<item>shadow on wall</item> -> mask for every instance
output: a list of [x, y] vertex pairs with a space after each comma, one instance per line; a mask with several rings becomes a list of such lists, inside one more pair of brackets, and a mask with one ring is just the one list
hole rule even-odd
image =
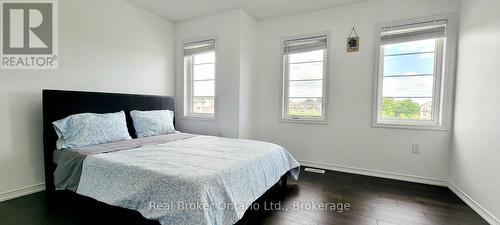
[[[2, 157], [2, 162], [0, 162], [3, 168], [21, 172], [16, 174], [17, 177], [12, 177], [9, 179], [24, 179], [18, 183], [23, 183], [30, 184], [43, 182], [44, 172], [42, 134], [42, 115], [41, 90], [36, 92], [12, 92], [8, 94], [8, 104], [10, 116], [6, 118], [10, 124], [10, 131], [11, 137], [9, 149], [10, 154], [6, 158]], [[25, 170], [29, 168], [30, 170]]]

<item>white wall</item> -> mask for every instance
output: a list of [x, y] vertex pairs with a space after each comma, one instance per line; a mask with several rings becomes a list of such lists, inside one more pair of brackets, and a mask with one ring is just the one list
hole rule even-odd
[[461, 0], [461, 7], [458, 64], [457, 74], [454, 131], [452, 139], [453, 145], [451, 156], [451, 181], [459, 188], [480, 204], [497, 218], [496, 224], [500, 224], [500, 181], [499, 177], [500, 171], [500, 116], [500, 90], [498, 86], [500, 82], [499, 64], [500, 60], [500, 15], [498, 11], [500, 7], [500, 0]]
[[252, 91], [254, 87], [255, 79], [257, 71], [257, 45], [258, 25], [254, 18], [244, 11], [241, 11], [241, 23], [240, 27], [241, 31], [240, 56], [240, 72], [239, 115], [239, 138], [250, 138], [253, 131], [252, 122], [257, 119], [254, 114], [255, 95]]
[[[458, 11], [458, 2], [454, 0], [422, 0], [416, 1], [376, 0], [268, 20], [259, 22], [258, 57], [258, 71], [253, 92], [256, 97], [255, 111], [256, 117], [253, 135], [255, 138], [280, 144], [287, 148], [297, 159], [326, 167], [351, 171], [351, 167], [371, 170], [431, 178], [426, 181], [444, 184], [448, 177], [448, 173], [451, 131], [432, 131], [374, 128], [372, 126], [373, 77], [375, 31], [376, 23], [387, 22], [453, 12]], [[328, 125], [319, 125], [288, 123], [279, 122], [280, 112], [280, 89], [281, 45], [280, 40], [284, 38], [315, 33], [327, 30], [331, 35], [330, 41], [331, 61], [329, 91]], [[346, 39], [353, 25], [360, 35], [360, 51], [356, 53], [346, 53]], [[422, 155], [411, 155], [411, 145], [415, 142], [422, 143]]]
[[[183, 22], [176, 24], [176, 53], [177, 65], [176, 69], [177, 99], [178, 106], [177, 115], [177, 129], [186, 132], [215, 135], [229, 137], [240, 137], [240, 100], [244, 101], [245, 105], [251, 98], [248, 89], [246, 85], [240, 86], [240, 76], [243, 82], [249, 79], [251, 71], [249, 68], [253, 63], [254, 56], [253, 55], [255, 50], [248, 47], [254, 45], [253, 35], [256, 35], [256, 23], [254, 19], [241, 9], [238, 9]], [[202, 40], [216, 37], [216, 46], [217, 112], [217, 118], [215, 121], [183, 118], [183, 101], [184, 97], [183, 92], [183, 44], [189, 42]], [[246, 126], [249, 122], [246, 119], [247, 111], [244, 107], [241, 113], [244, 119], [242, 131], [247, 137], [249, 132]], [[240, 96], [240, 91], [245, 95]]]
[[41, 90], [45, 88], [115, 92], [174, 95], [174, 24], [122, 0], [101, 1], [97, 0], [59, 0], [59, 54], [60, 61], [58, 70], [15, 71], [0, 70], [0, 193], [44, 182], [43, 165], [41, 98]]

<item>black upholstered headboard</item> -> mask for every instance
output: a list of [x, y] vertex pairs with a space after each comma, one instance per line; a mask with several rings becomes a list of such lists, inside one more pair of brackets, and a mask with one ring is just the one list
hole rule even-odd
[[49, 193], [54, 190], [53, 174], [56, 165], [53, 162], [53, 152], [56, 148], [56, 144], [57, 136], [53, 127], [52, 122], [77, 113], [110, 113], [114, 112], [125, 111], [127, 119], [127, 123], [130, 135], [135, 138], [135, 131], [129, 113], [132, 110], [170, 110], [175, 111], [175, 98], [167, 96], [139, 95], [133, 94], [104, 93], [94, 92], [69, 91], [56, 90], [42, 90], [43, 118], [43, 134], [44, 152], [45, 172], [46, 188]]

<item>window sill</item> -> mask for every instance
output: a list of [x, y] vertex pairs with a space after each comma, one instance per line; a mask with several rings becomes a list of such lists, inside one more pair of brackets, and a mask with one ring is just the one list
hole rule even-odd
[[374, 123], [371, 127], [378, 128], [383, 128], [398, 129], [417, 130], [422, 130], [441, 131], [448, 131], [449, 129], [443, 125], [416, 125], [418, 124], [413, 125], [407, 124], [387, 123]]
[[328, 121], [326, 120], [317, 120], [299, 119], [284, 119], [282, 118], [278, 121], [281, 123], [291, 123], [308, 124], [324, 125], [328, 125]]
[[214, 115], [214, 117], [209, 117], [195, 116], [191, 115], [193, 116], [183, 116], [178, 119], [185, 120], [192, 120], [203, 121], [207, 121], [212, 122], [217, 121], [217, 119]]

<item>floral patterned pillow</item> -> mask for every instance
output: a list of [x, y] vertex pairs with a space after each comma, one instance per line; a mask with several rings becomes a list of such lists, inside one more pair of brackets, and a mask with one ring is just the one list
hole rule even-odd
[[133, 122], [134, 127], [136, 134], [138, 138], [174, 133], [175, 131], [174, 125], [173, 123], [174, 119], [174, 115], [173, 111], [167, 110], [140, 111], [135, 110], [130, 112]]
[[101, 144], [119, 141], [131, 139], [127, 126], [125, 114], [122, 110], [121, 112], [101, 114], [91, 113], [84, 113], [72, 115], [52, 123], [59, 138], [56, 143], [57, 149], [63, 149], [79, 147], [91, 145]]

